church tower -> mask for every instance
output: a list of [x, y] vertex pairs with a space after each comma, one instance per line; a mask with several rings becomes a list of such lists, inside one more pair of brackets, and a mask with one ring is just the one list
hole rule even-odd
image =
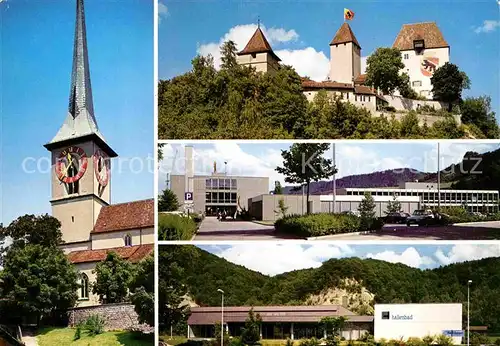
[[52, 208], [52, 215], [61, 222], [61, 229], [65, 243], [62, 247], [67, 251], [90, 249], [90, 236], [102, 206], [110, 205], [110, 158], [118, 156], [115, 152], [106, 142], [99, 130], [94, 113], [87, 46], [84, 7], [84, 0], [76, 0], [76, 23], [70, 95], [68, 111], [65, 121], [53, 139], [43, 146], [51, 152], [51, 158], [52, 168], [51, 172], [52, 192], [51, 204]]
[[237, 54], [237, 61], [239, 65], [251, 66], [255, 68], [257, 72], [274, 73], [279, 70], [279, 62], [282, 60], [275, 54], [266, 38], [259, 25], [257, 29], [243, 50]]
[[343, 23], [339, 30], [337, 32], [330, 44], [330, 69], [329, 80], [342, 83], [353, 83], [356, 78], [361, 74], [361, 48], [349, 24]]

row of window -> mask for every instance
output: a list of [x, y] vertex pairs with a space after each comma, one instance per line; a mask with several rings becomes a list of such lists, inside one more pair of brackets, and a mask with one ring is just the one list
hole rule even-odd
[[[441, 191], [441, 200], [452, 201], [450, 200], [469, 201], [498, 201], [499, 197], [498, 193], [471, 193], [449, 192]], [[437, 200], [438, 198], [438, 192], [427, 192], [403, 191], [395, 193], [391, 191], [371, 191], [372, 196], [419, 196], [424, 199]], [[364, 195], [364, 191], [347, 191], [347, 195]]]
[[237, 190], [237, 180], [235, 179], [219, 179], [209, 178], [211, 179], [206, 179], [206, 189], [209, 190]]
[[234, 204], [237, 203], [237, 193], [221, 192], [207, 192], [205, 202], [208, 203], [230, 203]]

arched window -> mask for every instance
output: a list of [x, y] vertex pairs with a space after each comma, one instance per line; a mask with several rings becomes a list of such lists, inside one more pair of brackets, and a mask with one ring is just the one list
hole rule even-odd
[[128, 234], [127, 234], [124, 239], [125, 243], [125, 246], [132, 246], [132, 239], [130, 235]]
[[88, 299], [89, 291], [89, 281], [88, 276], [84, 273], [81, 274], [81, 279], [80, 286], [81, 284], [80, 291], [80, 298], [83, 299]]

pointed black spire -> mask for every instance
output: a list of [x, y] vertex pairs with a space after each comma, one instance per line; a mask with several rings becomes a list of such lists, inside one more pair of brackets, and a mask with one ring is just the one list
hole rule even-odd
[[85, 19], [84, 4], [84, 0], [76, 0], [76, 17], [71, 82], [69, 103], [67, 116], [63, 124], [56, 135], [45, 147], [49, 149], [56, 146], [56, 143], [64, 142], [87, 136], [97, 137], [97, 140], [108, 154], [113, 157], [117, 154], [106, 144], [103, 136], [99, 131], [94, 112], [87, 44]]

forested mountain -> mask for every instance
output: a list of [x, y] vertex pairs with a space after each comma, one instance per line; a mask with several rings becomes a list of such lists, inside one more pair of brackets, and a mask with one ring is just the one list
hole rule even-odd
[[[441, 183], [452, 183], [451, 188], [460, 189], [487, 189], [500, 190], [500, 149], [481, 154], [474, 152], [467, 152], [462, 160], [441, 170]], [[336, 184], [337, 188], [360, 188], [383, 187], [396, 187], [402, 182], [409, 182], [417, 180], [423, 182], [437, 182], [437, 173], [426, 173], [408, 168], [400, 168], [364, 174], [347, 176], [336, 180]], [[310, 190], [312, 194], [327, 194], [332, 192], [333, 185], [333, 181], [320, 181], [311, 183]], [[283, 189], [285, 194], [302, 194], [301, 190], [294, 191], [292, 186], [285, 186]]]
[[[500, 258], [492, 258], [455, 264], [430, 270], [415, 269], [402, 264], [394, 264], [377, 260], [356, 258], [332, 259], [325, 262], [318, 268], [293, 271], [272, 277], [267, 276], [234, 264], [198, 248], [193, 248], [196, 255], [187, 263], [180, 263], [184, 270], [184, 279], [190, 295], [197, 304], [204, 306], [220, 305], [220, 297], [216, 290], [221, 287], [225, 292], [225, 305], [239, 305], [304, 304], [311, 295], [317, 295], [326, 289], [342, 286], [346, 278], [359, 282], [359, 287], [350, 287], [351, 291], [364, 288], [374, 295], [374, 303], [423, 303], [460, 302], [464, 303], [464, 314], [466, 313], [467, 281], [472, 279], [471, 294], [471, 325], [487, 325], [490, 330], [500, 331]], [[163, 247], [162, 251], [168, 251], [168, 247]]]

